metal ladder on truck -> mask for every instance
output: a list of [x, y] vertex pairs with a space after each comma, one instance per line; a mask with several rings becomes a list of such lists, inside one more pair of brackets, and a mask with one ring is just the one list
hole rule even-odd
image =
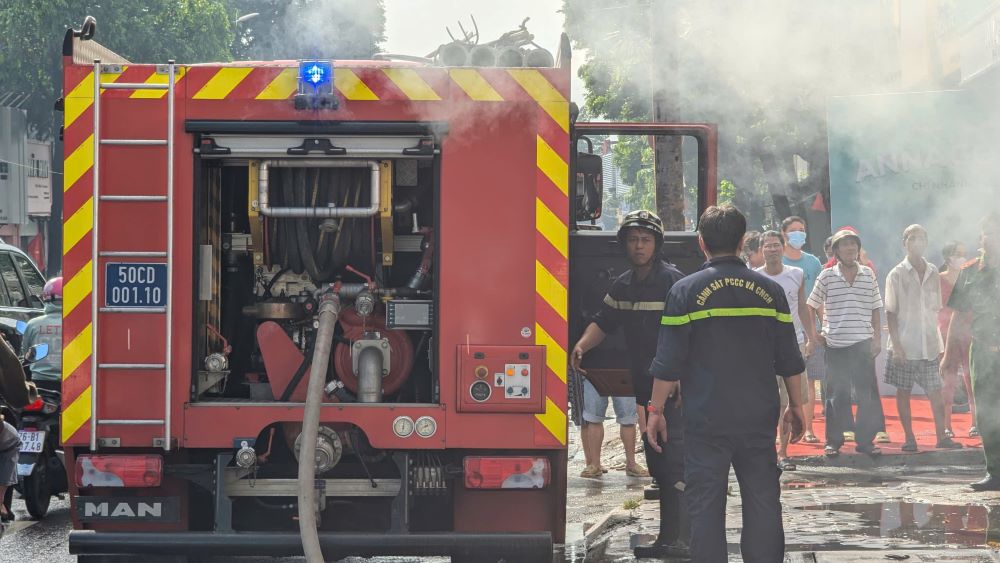
[[[102, 81], [102, 65], [100, 59], [94, 59], [93, 142], [93, 168], [92, 280], [91, 318], [92, 322], [91, 361], [90, 365], [91, 405], [90, 450], [94, 451], [100, 446], [97, 435], [98, 426], [163, 426], [163, 438], [154, 440], [154, 446], [162, 446], [164, 451], [171, 451], [171, 399], [173, 296], [172, 288], [173, 258], [174, 180], [173, 176], [174, 148], [174, 110], [176, 75], [175, 61], [171, 60], [165, 65], [158, 65], [156, 73], [164, 69], [168, 76], [167, 83], [122, 83]], [[166, 266], [166, 302], [164, 307], [127, 308], [98, 306], [99, 281], [100, 275], [99, 258], [163, 258]], [[151, 313], [165, 315], [165, 357], [163, 363], [100, 363], [98, 355], [99, 313], [110, 314]], [[164, 146], [167, 153], [166, 195], [138, 195], [102, 194], [100, 190], [100, 153], [102, 145], [115, 146]], [[167, 130], [165, 139], [104, 139], [101, 135], [101, 89], [142, 90], [166, 90], [167, 116]], [[162, 419], [100, 419], [98, 409], [98, 387], [100, 370], [125, 370], [163, 370], [165, 381], [164, 415]], [[100, 202], [147, 202], [154, 205], [166, 204], [166, 250], [132, 251], [99, 250], [99, 212]]]

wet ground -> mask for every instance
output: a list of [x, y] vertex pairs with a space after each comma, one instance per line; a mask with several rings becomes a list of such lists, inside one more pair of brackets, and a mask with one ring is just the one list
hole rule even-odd
[[[976, 493], [967, 484], [981, 477], [983, 469], [980, 450], [969, 450], [909, 458], [904, 465], [889, 456], [874, 463], [866, 457], [850, 467], [827, 466], [820, 460], [811, 465], [800, 465], [798, 471], [785, 473], [782, 477], [782, 502], [788, 561], [880, 561], [901, 560], [924, 561], [1000, 561], [994, 547], [1000, 547], [1000, 493]], [[600, 551], [600, 557], [592, 560], [613, 561], [634, 561], [631, 551], [635, 545], [652, 540], [655, 533], [657, 512], [654, 503], [647, 502], [633, 512], [634, 520], [596, 539], [590, 552]], [[738, 484], [731, 475], [731, 494], [727, 509], [727, 533], [731, 561], [739, 561], [741, 506]]]

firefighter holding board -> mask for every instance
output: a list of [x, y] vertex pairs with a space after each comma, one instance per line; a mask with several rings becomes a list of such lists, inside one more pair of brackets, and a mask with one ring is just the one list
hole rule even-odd
[[[623, 327], [630, 358], [630, 369], [636, 401], [644, 409], [652, 394], [653, 380], [648, 368], [656, 351], [658, 330], [667, 292], [683, 276], [679, 270], [659, 257], [664, 235], [661, 219], [651, 211], [637, 210], [626, 215], [618, 231], [618, 240], [632, 266], [614, 281], [600, 310], [573, 349], [571, 359], [573, 367], [578, 371], [584, 354], [598, 345], [619, 327]], [[687, 555], [688, 530], [687, 519], [681, 507], [681, 492], [683, 488], [683, 442], [679, 431], [667, 446], [658, 451], [645, 444], [644, 451], [650, 472], [660, 486], [660, 527], [658, 539], [652, 545], [636, 547], [636, 557], [665, 557]], [[678, 429], [682, 423], [680, 407], [670, 410], [670, 424]]]
[[[764, 275], [747, 268], [740, 255], [747, 220], [735, 206], [710, 206], [699, 219], [699, 243], [708, 260], [701, 270], [675, 283], [669, 292], [661, 322], [658, 345], [650, 371], [655, 378], [651, 400], [647, 407], [647, 442], [653, 449], [666, 451], [683, 431], [685, 479], [684, 499], [691, 518], [691, 557], [700, 563], [727, 562], [725, 512], [729, 472], [732, 465], [739, 481], [743, 507], [742, 556], [747, 563], [771, 563], [784, 560], [784, 545], [777, 460], [774, 446], [779, 415], [779, 399], [775, 375], [783, 376], [790, 403], [782, 416], [782, 431], [791, 433], [791, 442], [797, 442], [804, 433], [800, 376], [804, 369], [787, 300], [781, 286]], [[677, 408], [675, 398], [682, 392], [685, 415], [683, 428], [676, 424], [670, 413]]]

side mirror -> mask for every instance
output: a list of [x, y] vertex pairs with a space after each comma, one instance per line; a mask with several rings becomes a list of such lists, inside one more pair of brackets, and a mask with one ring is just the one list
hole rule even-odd
[[45, 343], [41, 343], [33, 346], [27, 351], [24, 362], [31, 363], [39, 361], [47, 357], [49, 353], [49, 346]]
[[576, 175], [575, 213], [577, 221], [589, 221], [599, 219], [602, 213], [603, 191], [603, 161], [601, 157], [593, 154], [578, 152], [576, 160]]
[[18, 335], [22, 335], [25, 333], [27, 326], [26, 321], [3, 317], [0, 317], [0, 327], [3, 327], [14, 330]]

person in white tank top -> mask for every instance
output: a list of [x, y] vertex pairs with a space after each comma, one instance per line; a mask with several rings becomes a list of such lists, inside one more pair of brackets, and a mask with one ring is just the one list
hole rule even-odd
[[[815, 328], [809, 321], [810, 317], [806, 308], [804, 289], [804, 271], [797, 267], [784, 265], [782, 259], [785, 243], [783, 235], [777, 231], [771, 230], [762, 234], [760, 241], [765, 265], [755, 270], [771, 278], [783, 288], [788, 302], [798, 343], [804, 358], [811, 354], [814, 342], [816, 342]], [[802, 390], [802, 402], [805, 406], [804, 413], [806, 436], [814, 435], [812, 430], [813, 406], [809, 399], [808, 387], [811, 382], [804, 375], [800, 378], [803, 383]], [[797, 466], [787, 457], [787, 448], [789, 440], [787, 433], [779, 431], [779, 441], [778, 464], [785, 471], [795, 470]], [[782, 409], [788, 400], [783, 386], [779, 385]]]

